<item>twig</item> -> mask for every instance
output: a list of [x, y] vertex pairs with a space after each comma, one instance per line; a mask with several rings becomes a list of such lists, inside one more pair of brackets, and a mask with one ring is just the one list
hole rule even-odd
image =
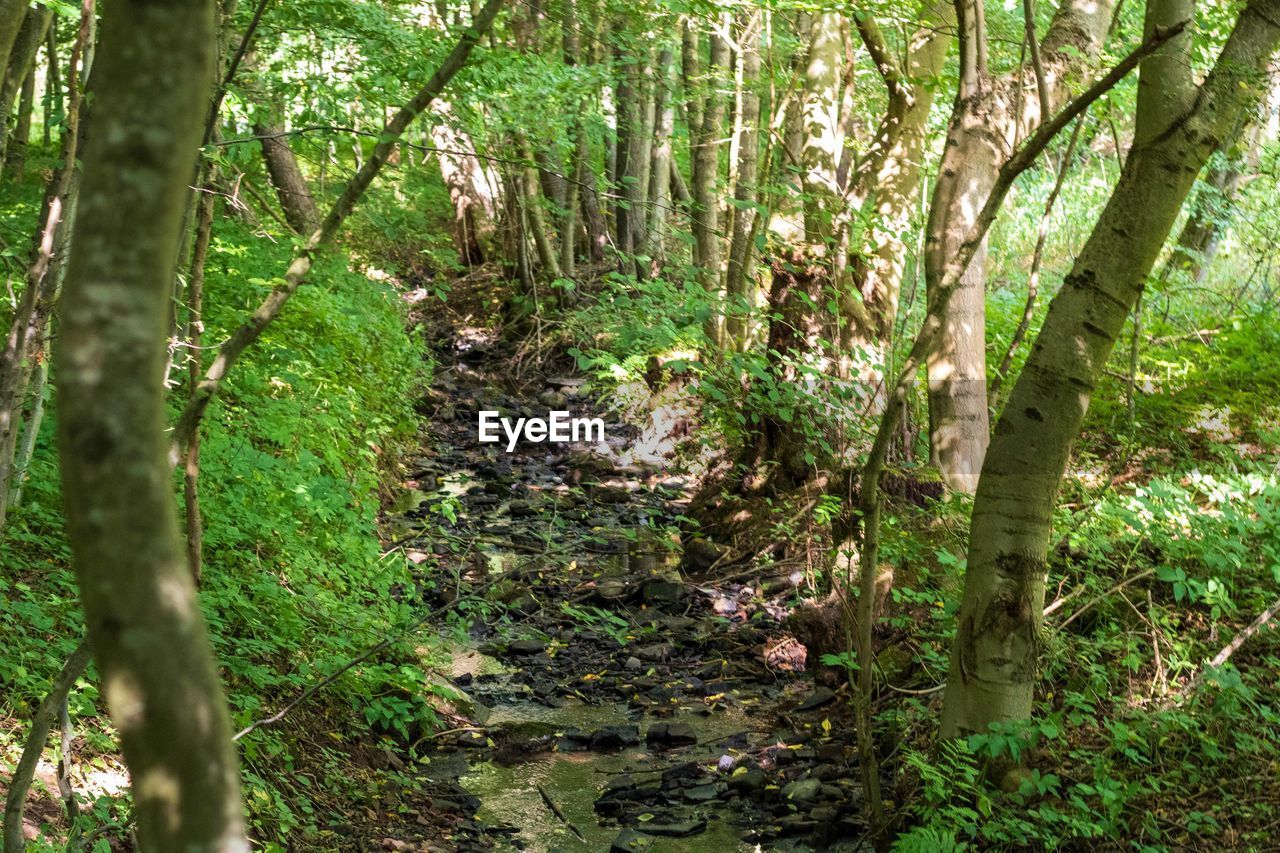
[[293, 710], [315, 694], [358, 665], [417, 631], [432, 619], [455, 608], [463, 599], [474, 599], [481, 593], [498, 582], [500, 575], [474, 588], [465, 596], [457, 596], [450, 602], [426, 613], [397, 634], [383, 640], [368, 649], [319, 682], [305, 689], [276, 713], [268, 717], [254, 721], [233, 736], [232, 741], [236, 742], [257, 729], [277, 725]]
[[543, 801], [556, 817], [569, 828], [578, 839], [584, 842], [587, 841], [581, 831], [569, 820], [561, 809], [553, 801], [543, 785], [537, 783], [536, 787]]
[[1155, 574], [1155, 569], [1147, 569], [1121, 582], [1090, 600], [1074, 613], [1059, 626], [1058, 631], [1064, 630], [1073, 622], [1090, 609], [1108, 597], [1119, 592], [1132, 583]]

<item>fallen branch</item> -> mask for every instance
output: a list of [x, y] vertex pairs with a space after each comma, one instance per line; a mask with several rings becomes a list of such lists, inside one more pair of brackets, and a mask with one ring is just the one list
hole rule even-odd
[[556, 817], [558, 819], [568, 827], [579, 840], [585, 842], [586, 840], [582, 833], [555, 803], [550, 796], [543, 785], [537, 784], [537, 789], [543, 801]]
[[1182, 691], [1166, 700], [1160, 707], [1169, 708], [1194, 695], [1203, 681], [1207, 671], [1223, 666], [1244, 643], [1272, 620], [1280, 611], [1280, 599], [1278, 599], [1261, 613], [1226, 646], [1220, 651], [1190, 679]]

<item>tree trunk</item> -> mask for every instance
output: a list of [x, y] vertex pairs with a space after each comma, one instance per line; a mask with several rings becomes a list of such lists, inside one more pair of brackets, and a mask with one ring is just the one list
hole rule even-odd
[[115, 0], [104, 9], [101, 54], [95, 76], [95, 129], [84, 156], [85, 172], [65, 288], [58, 356], [60, 457], [68, 528], [90, 640], [132, 781], [139, 846], [150, 850], [247, 851], [238, 772], [225, 700], [181, 544], [166, 457], [164, 388], [165, 330], [185, 200], [211, 90], [215, 37], [214, 3]]
[[4, 168], [6, 173], [20, 181], [24, 175], [27, 150], [29, 145], [35, 90], [35, 65], [29, 70], [23, 83], [21, 89], [17, 119], [13, 135], [6, 157]]
[[671, 139], [674, 131], [674, 105], [670, 90], [673, 53], [671, 47], [663, 47], [659, 54], [655, 79], [654, 113], [655, 117], [648, 198], [646, 253], [651, 257], [651, 272], [655, 275], [659, 274], [665, 255], [665, 233], [671, 199], [671, 181], [674, 165]]
[[4, 128], [0, 140], [0, 161], [6, 160], [11, 133], [11, 121], [15, 103], [26, 79], [32, 70], [38, 50], [44, 42], [53, 17], [52, 7], [40, 5], [31, 7], [24, 19], [10, 51], [3, 82], [0, 86], [0, 128]]
[[320, 217], [314, 198], [288, 141], [288, 135], [283, 125], [274, 121], [254, 123], [253, 128], [254, 135], [259, 137], [265, 165], [272, 185], [275, 190], [287, 222], [300, 235], [309, 235], [319, 223]]
[[742, 52], [742, 80], [741, 115], [731, 235], [726, 274], [726, 346], [744, 350], [747, 342], [747, 324], [752, 307], [754, 281], [750, 273], [755, 228], [761, 106], [757, 88], [761, 69], [760, 42], [763, 14], [756, 13], [739, 13], [739, 41]]
[[812, 24], [807, 63], [805, 70], [801, 115], [804, 131], [801, 158], [802, 189], [804, 194], [805, 241], [810, 247], [820, 248], [833, 238], [832, 221], [839, 192], [836, 182], [837, 163], [844, 144], [839, 121], [840, 71], [843, 55], [842, 18], [835, 12], [823, 12], [815, 17]]
[[489, 189], [484, 167], [475, 153], [474, 142], [455, 117], [449, 102], [441, 101], [433, 106], [433, 112], [438, 120], [431, 125], [429, 132], [432, 146], [438, 149], [438, 164], [454, 210], [454, 243], [457, 248], [460, 264], [471, 265], [483, 263], [485, 256], [484, 246], [494, 235], [495, 202]]
[[12, 51], [27, 16], [30, 5], [29, 0], [0, 0], [0, 68], [7, 69]]
[[[953, 257], [990, 193], [997, 174], [1016, 143], [1045, 119], [1038, 97], [1023, 97], [1023, 90], [1035, 91], [1037, 71], [1020, 70], [999, 78], [990, 77], [979, 64], [973, 80], [963, 81], [957, 96], [930, 209], [925, 252], [926, 289], [931, 298], [949, 258]], [[974, 492], [990, 432], [987, 406], [985, 343], [985, 248], [978, 253], [948, 306], [942, 338], [928, 360], [931, 454], [949, 488], [970, 494]], [[1099, 54], [1113, 10], [1114, 0], [1070, 0], [1059, 7], [1041, 48], [1042, 63], [1051, 106], [1064, 100], [1069, 85]], [[966, 0], [966, 29], [977, 52], [985, 54], [985, 34], [980, 27], [980, 3]]]
[[[947, 683], [941, 731], [944, 738], [985, 731], [992, 722], [1026, 719], [1031, 715], [1039, 650], [1048, 544], [1055, 497], [1093, 390], [1200, 168], [1257, 95], [1257, 77], [1280, 40], [1280, 0], [1255, 0], [1245, 7], [1211, 74], [1197, 91], [1192, 82], [1189, 29], [1142, 63], [1136, 137], [1115, 190], [1055, 299], [997, 425], [982, 471], [973, 509], [965, 584]], [[1192, 0], [1151, 0], [1147, 8], [1147, 31], [1187, 19], [1193, 10]]]
[[[913, 246], [913, 230], [923, 159], [935, 87], [952, 39], [948, 33], [955, 25], [955, 8], [948, 0], [925, 0], [917, 14], [918, 26], [908, 41], [905, 67], [901, 67], [886, 48], [873, 19], [865, 14], [859, 21], [859, 29], [885, 79], [889, 100], [870, 147], [854, 175], [851, 195], [870, 223], [852, 263], [853, 285], [841, 298], [840, 376], [859, 380], [869, 396], [880, 400], [884, 366], [898, 309], [899, 296]], [[854, 297], [861, 303], [855, 307], [848, 304]]]
[[[706, 96], [700, 109], [701, 123], [693, 139], [693, 185], [691, 189], [693, 204], [694, 261], [700, 281], [708, 294], [715, 296], [719, 289], [721, 260], [721, 238], [719, 232], [719, 212], [720, 202], [718, 190], [720, 139], [725, 112], [725, 100], [720, 91], [720, 77], [729, 62], [729, 45], [720, 31], [710, 34], [710, 48], [705, 77]], [[706, 337], [718, 344], [720, 340], [720, 323], [713, 311], [705, 325]]]

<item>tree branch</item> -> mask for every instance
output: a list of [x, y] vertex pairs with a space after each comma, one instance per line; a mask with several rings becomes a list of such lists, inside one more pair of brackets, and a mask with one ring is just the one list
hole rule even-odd
[[482, 35], [488, 31], [506, 0], [488, 0], [441, 65], [414, 97], [400, 109], [384, 128], [377, 144], [361, 168], [351, 179], [322, 222], [289, 265], [282, 280], [251, 315], [222, 345], [204, 377], [195, 387], [173, 431], [170, 458], [171, 464], [175, 466], [198, 426], [209, 404], [221, 389], [221, 384], [243, 351], [256, 341], [306, 279], [318, 250], [332, 241], [359, 200], [379, 173], [410, 123], [434, 101], [463, 66]]

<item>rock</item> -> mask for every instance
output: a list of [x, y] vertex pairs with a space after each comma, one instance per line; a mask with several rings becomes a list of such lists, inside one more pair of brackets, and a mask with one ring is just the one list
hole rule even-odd
[[622, 487], [601, 485], [591, 489], [591, 497], [594, 502], [598, 504], [612, 504], [614, 505], [626, 503], [631, 499], [631, 493], [626, 489]]
[[637, 657], [631, 656], [627, 658], [624, 664], [625, 669], [633, 671], [643, 670], [644, 666], [643, 662]]
[[646, 741], [647, 745], [669, 748], [696, 744], [698, 739], [692, 727], [684, 723], [653, 723], [646, 733]]
[[822, 783], [816, 779], [803, 779], [789, 783], [782, 788], [782, 795], [787, 799], [798, 804], [808, 803], [816, 799], [822, 789]]
[[602, 601], [611, 603], [621, 601], [629, 597], [633, 589], [625, 580], [613, 579], [606, 579], [598, 582], [595, 592], [596, 597]]
[[526, 500], [512, 500], [508, 507], [509, 514], [513, 517], [526, 517], [535, 515], [537, 511], [531, 502]]
[[616, 725], [601, 728], [592, 735], [590, 743], [592, 749], [616, 749], [640, 745], [640, 740], [638, 726], [634, 725]]
[[717, 787], [713, 784], [705, 784], [685, 789], [682, 793], [685, 799], [691, 802], [707, 802], [716, 798], [718, 794]]
[[818, 686], [794, 709], [798, 712], [803, 712], [813, 710], [829, 703], [835, 699], [835, 695], [832, 690], [824, 686]]
[[673, 644], [669, 643], [655, 643], [635, 648], [635, 655], [642, 660], [653, 661], [663, 661], [668, 659], [675, 653], [675, 648]]
[[662, 824], [649, 823], [641, 824], [639, 828], [641, 832], [654, 836], [679, 838], [688, 837], [699, 834], [705, 831], [707, 827], [707, 823], [705, 819]]
[[556, 744], [557, 750], [561, 752], [577, 752], [589, 750], [591, 744], [591, 736], [576, 728], [566, 728]]
[[677, 582], [655, 578], [645, 582], [642, 588], [642, 597], [645, 603], [651, 605], [677, 605], [683, 600], [685, 593], [684, 585]]
[[724, 549], [703, 537], [695, 536], [683, 545], [683, 563], [697, 570], [707, 570], [723, 556]]
[[512, 654], [522, 656], [532, 656], [540, 654], [545, 651], [547, 644], [543, 641], [532, 639], [523, 639], [512, 642], [508, 646], [508, 651]]
[[610, 853], [636, 853], [650, 849], [654, 843], [652, 839], [631, 828], [624, 828], [614, 841], [610, 848]]
[[763, 790], [767, 783], [767, 776], [761, 768], [750, 768], [742, 773], [736, 773], [729, 778], [728, 784], [729, 790], [744, 794], [748, 794]]
[[455, 741], [456, 746], [467, 748], [485, 748], [488, 744], [488, 739], [484, 732], [478, 731], [468, 731], [460, 734]]

